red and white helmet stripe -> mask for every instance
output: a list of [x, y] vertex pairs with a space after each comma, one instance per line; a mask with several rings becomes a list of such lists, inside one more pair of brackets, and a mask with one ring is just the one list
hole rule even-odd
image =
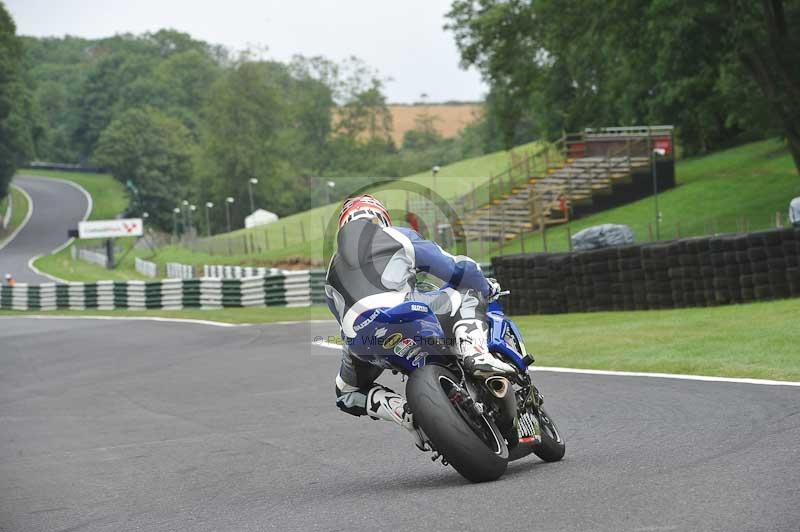
[[348, 199], [343, 203], [338, 222], [339, 229], [347, 223], [354, 220], [362, 218], [376, 218], [382, 227], [387, 227], [391, 226], [391, 220], [387, 210], [382, 203], [372, 196], [367, 194]]

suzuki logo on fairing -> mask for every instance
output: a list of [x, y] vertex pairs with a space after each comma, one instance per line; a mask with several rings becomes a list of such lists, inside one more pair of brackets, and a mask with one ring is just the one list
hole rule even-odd
[[379, 314], [379, 310], [375, 310], [371, 315], [362, 322], [352, 328], [356, 331], [359, 331], [363, 329], [375, 320]]
[[424, 305], [412, 304], [410, 308], [411, 308], [411, 311], [420, 312], [428, 312], [428, 308]]
[[387, 332], [387, 328], [386, 327], [382, 327], [378, 329], [374, 332], [375, 339], [376, 338], [383, 338]]

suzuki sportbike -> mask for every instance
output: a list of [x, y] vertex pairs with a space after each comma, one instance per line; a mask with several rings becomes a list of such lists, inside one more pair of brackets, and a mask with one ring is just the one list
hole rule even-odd
[[[519, 328], [505, 315], [498, 301], [487, 304], [486, 320], [489, 331], [487, 345], [493, 355], [514, 366], [516, 373], [512, 375], [495, 375], [476, 377], [467, 372], [453, 352], [452, 339], [448, 340], [435, 314], [424, 303], [409, 301], [391, 308], [368, 311], [357, 318], [354, 329], [360, 331], [357, 338], [349, 342], [349, 351], [361, 360], [407, 376], [406, 397], [417, 427], [434, 460], [441, 458], [444, 465], [451, 465], [463, 476], [474, 483], [499, 479], [506, 470], [508, 462], [522, 458], [532, 453], [548, 463], [558, 461], [565, 455], [565, 444], [553, 420], [543, 408], [543, 398], [532, 382], [528, 369], [534, 358], [527, 353]], [[425, 291], [438, 289], [434, 286], [424, 288], [421, 284], [416, 287]]]

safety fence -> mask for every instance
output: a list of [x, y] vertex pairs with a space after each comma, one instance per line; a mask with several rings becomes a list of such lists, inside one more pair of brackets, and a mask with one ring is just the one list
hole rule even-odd
[[63, 284], [49, 283], [38, 285], [20, 284], [0, 287], [0, 309], [28, 310], [83, 309], [111, 310], [116, 309], [162, 309], [244, 307], [273, 306], [305, 306], [324, 302], [324, 271], [298, 271], [266, 276], [235, 279], [202, 278], [192, 279], [167, 279], [159, 281], [100, 281], [92, 283], [71, 283]]
[[137, 272], [145, 276], [149, 277], [154, 278], [158, 276], [158, 268], [157, 264], [152, 262], [141, 259], [139, 257], [135, 257], [135, 268]]
[[96, 250], [80, 248], [74, 246], [70, 248], [71, 254], [73, 260], [79, 260], [98, 265], [105, 268], [107, 265], [107, 256], [105, 252], [97, 251]]
[[704, 238], [694, 238], [637, 246], [629, 246], [581, 252], [550, 254], [525, 254], [493, 258], [493, 264], [498, 281], [512, 293], [504, 305], [509, 312], [517, 314], [620, 310], [637, 310], [711, 306], [800, 296], [800, 230], [790, 228], [769, 231]]

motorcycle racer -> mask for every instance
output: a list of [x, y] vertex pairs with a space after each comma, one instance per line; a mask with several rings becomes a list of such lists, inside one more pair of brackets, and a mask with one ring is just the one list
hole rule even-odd
[[[383, 369], [358, 359], [349, 352], [346, 340], [355, 338], [369, 318], [356, 325], [356, 320], [371, 311], [393, 307], [407, 301], [416, 301], [426, 304], [437, 316], [445, 331], [451, 331], [454, 338], [453, 354], [461, 358], [465, 368], [475, 374], [509, 374], [515, 371], [513, 367], [490, 354], [486, 346], [485, 304], [500, 295], [500, 286], [495, 280], [484, 276], [476, 262], [466, 256], [453, 256], [431, 241], [424, 239], [412, 229], [392, 226], [388, 211], [375, 197], [366, 194], [345, 200], [338, 221], [337, 250], [331, 260], [327, 273], [325, 290], [328, 306], [339, 323], [344, 342], [341, 365], [336, 380], [337, 406], [348, 414], [392, 421], [409, 430], [416, 439], [418, 447], [424, 448], [413, 423], [413, 418], [402, 396], [375, 382]], [[447, 288], [430, 292], [416, 291], [416, 271], [426, 272], [448, 283]]]

